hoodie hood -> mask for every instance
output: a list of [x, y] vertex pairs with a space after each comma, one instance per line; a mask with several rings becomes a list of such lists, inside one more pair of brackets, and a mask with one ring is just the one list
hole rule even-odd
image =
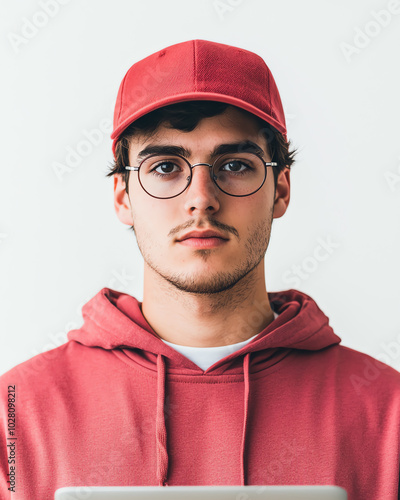
[[[99, 347], [109, 350], [125, 348], [134, 349], [139, 349], [156, 356], [160, 354], [169, 359], [169, 365], [204, 372], [189, 360], [185, 363], [185, 357], [160, 340], [158, 336], [145, 319], [141, 311], [141, 303], [134, 296], [107, 288], [103, 288], [83, 306], [82, 311], [84, 323], [79, 329], [71, 330], [68, 334], [68, 340], [74, 340], [88, 347]], [[310, 350], [319, 350], [342, 341], [333, 331], [329, 324], [329, 319], [320, 309], [314, 300], [304, 293], [292, 289], [281, 292], [269, 292], [268, 296], [272, 308], [280, 316], [258, 334], [256, 338], [242, 349], [225, 358], [223, 361], [240, 356], [247, 352], [254, 352], [268, 349], [283, 348]], [[220, 363], [215, 363], [208, 371]]]
[[243, 374], [244, 382], [244, 397], [242, 442], [240, 454], [241, 470], [241, 484], [246, 485], [246, 431], [248, 418], [250, 386], [250, 374], [263, 370], [277, 363], [294, 349], [300, 350], [317, 351], [339, 343], [341, 339], [333, 331], [329, 324], [329, 319], [319, 308], [313, 299], [304, 293], [292, 289], [285, 291], [268, 293], [271, 308], [280, 315], [250, 342], [238, 350], [222, 359], [204, 371], [190, 360], [161, 340], [147, 322], [141, 311], [141, 303], [133, 296], [104, 287], [82, 307], [84, 324], [79, 329], [71, 330], [68, 334], [68, 340], [77, 342], [89, 348], [94, 347], [111, 350], [121, 358], [128, 357], [146, 367], [157, 372], [157, 409], [156, 413], [157, 477], [159, 486], [168, 486], [168, 453], [164, 409], [166, 394], [166, 380], [168, 373], [184, 375], [214, 376], [221, 374]]

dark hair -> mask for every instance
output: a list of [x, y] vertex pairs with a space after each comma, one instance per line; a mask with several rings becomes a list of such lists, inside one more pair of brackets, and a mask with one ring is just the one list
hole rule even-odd
[[[106, 176], [107, 177], [117, 174], [122, 174], [127, 194], [130, 170], [123, 168], [129, 164], [129, 150], [130, 140], [135, 134], [140, 133], [148, 137], [163, 123], [167, 127], [189, 132], [195, 129], [201, 119], [222, 114], [230, 105], [225, 103], [212, 101], [189, 101], [173, 104], [157, 109], [139, 118], [124, 130], [116, 143], [115, 154], [116, 159]], [[274, 184], [276, 189], [277, 177], [284, 168], [290, 168], [294, 161], [295, 149], [289, 152], [290, 141], [286, 141], [282, 133], [260, 118], [240, 108], [232, 106], [256, 119], [260, 127], [260, 133], [266, 140], [271, 160], [278, 163], [278, 167], [273, 167], [274, 177]]]

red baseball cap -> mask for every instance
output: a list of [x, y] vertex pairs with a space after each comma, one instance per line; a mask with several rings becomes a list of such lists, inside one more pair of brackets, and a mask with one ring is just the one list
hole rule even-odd
[[215, 42], [195, 39], [172, 45], [152, 54], [132, 65], [125, 75], [119, 88], [114, 113], [112, 140], [112, 150], [115, 157], [115, 147], [119, 137], [126, 128], [140, 117], [158, 108], [175, 103], [193, 100], [206, 100], [222, 102], [237, 106], [263, 119], [286, 137], [286, 122], [280, 96], [274, 79], [270, 70], [262, 58], [251, 51]]

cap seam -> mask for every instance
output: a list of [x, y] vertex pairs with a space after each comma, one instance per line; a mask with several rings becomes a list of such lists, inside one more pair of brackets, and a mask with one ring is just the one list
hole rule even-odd
[[118, 116], [118, 121], [120, 120], [120, 116], [122, 111], [122, 102], [124, 90], [125, 84], [127, 77], [128, 72], [127, 72], [124, 77], [122, 84], [121, 93], [120, 106]]
[[272, 117], [272, 104], [270, 86], [270, 70], [269, 72], [266, 64], [265, 61], [263, 61], [265, 66], [267, 70], [267, 84], [268, 88], [267, 90], [269, 97], [269, 113]]
[[199, 91], [198, 90], [197, 83], [197, 68], [196, 49], [196, 45], [197, 41], [195, 40], [194, 39], [193, 46], [193, 53], [194, 71], [193, 75], [194, 77], [194, 84], [195, 92]]

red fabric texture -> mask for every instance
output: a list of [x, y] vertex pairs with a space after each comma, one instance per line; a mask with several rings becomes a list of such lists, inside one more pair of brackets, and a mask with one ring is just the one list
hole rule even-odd
[[[0, 500], [52, 500], [56, 489], [64, 486], [195, 485], [337, 485], [346, 489], [350, 500], [397, 500], [399, 469], [400, 374], [392, 368], [362, 353], [341, 345], [327, 318], [310, 296], [295, 290], [269, 293], [269, 301], [279, 317], [244, 347], [217, 362], [205, 371], [159, 339], [141, 313], [140, 303], [132, 296], [104, 287], [83, 308], [84, 324], [68, 333], [68, 342], [18, 365], [0, 377]], [[16, 494], [8, 492], [7, 405], [7, 388], [15, 385], [17, 423]]]
[[280, 96], [273, 75], [262, 58], [255, 53], [229, 45], [203, 40], [191, 40], [172, 45], [150, 55], [131, 66], [125, 75], [119, 89], [114, 112], [113, 131], [111, 135], [113, 142], [112, 149], [115, 156], [115, 145], [122, 131], [140, 117], [156, 109], [170, 104], [191, 100], [208, 100], [224, 102], [246, 110], [264, 120], [286, 136], [286, 122]]

